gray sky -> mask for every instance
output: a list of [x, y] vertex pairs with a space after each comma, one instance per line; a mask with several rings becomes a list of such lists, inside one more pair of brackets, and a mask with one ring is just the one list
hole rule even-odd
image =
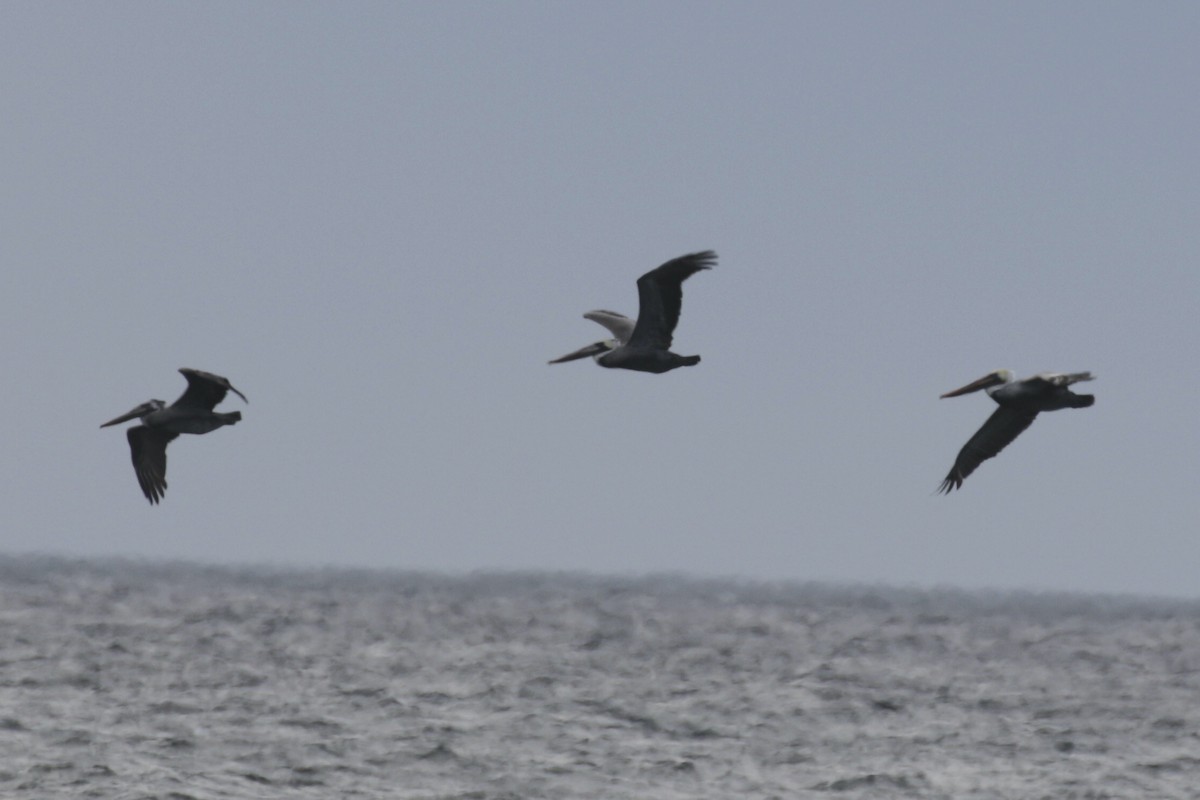
[[[6, 346], [3, 551], [453, 570], [541, 568], [1196, 595], [1200, 558], [1198, 464], [1200, 221], [1200, 5], [1185, 3], [329, 3], [28, 3], [0, 8], [0, 256], [0, 326]], [[671, 257], [710, 247], [720, 265], [689, 280], [674, 349], [704, 363], [658, 376], [545, 361], [605, 336], [582, 312], [601, 307], [636, 315], [636, 277]], [[983, 394], [941, 401], [937, 395], [995, 369], [1096, 372], [1094, 408], [1048, 414], [949, 498], [933, 494], [959, 449], [995, 407]], [[151, 397], [172, 401], [183, 391], [182, 365], [222, 373], [250, 397], [241, 425], [171, 444], [168, 497], [152, 509], [139, 492], [122, 432], [97, 425]]]

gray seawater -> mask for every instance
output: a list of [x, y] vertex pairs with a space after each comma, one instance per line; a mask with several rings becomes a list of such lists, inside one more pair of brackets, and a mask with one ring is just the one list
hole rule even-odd
[[475, 800], [562, 798], [1193, 798], [1200, 797], [1200, 602], [701, 581], [667, 577], [628, 579], [539, 574], [466, 576], [336, 571], [303, 572], [0, 557], [0, 798], [405, 798]]

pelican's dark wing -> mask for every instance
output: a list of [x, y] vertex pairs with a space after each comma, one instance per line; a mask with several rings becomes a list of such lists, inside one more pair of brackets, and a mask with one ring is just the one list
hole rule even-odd
[[225, 398], [227, 391], [231, 391], [238, 395], [244, 402], [248, 402], [245, 396], [230, 383], [228, 379], [208, 372], [187, 368], [182, 368], [178, 371], [184, 375], [188, 383], [187, 389], [173, 405], [200, 408], [210, 411]]
[[166, 468], [166, 448], [169, 442], [178, 437], [177, 433], [150, 428], [143, 425], [128, 428], [127, 436], [131, 451], [131, 457], [139, 484], [144, 494], [151, 504], [157, 504], [164, 496], [167, 485], [165, 478]]
[[984, 461], [995, 456], [1033, 423], [1038, 412], [1011, 408], [1001, 406], [995, 411], [982, 426], [961, 449], [953, 467], [939, 488], [939, 492], [948, 493], [953, 489], [961, 488], [963, 481]]
[[685, 255], [667, 262], [642, 276], [637, 282], [639, 293], [639, 312], [636, 324], [627, 344], [634, 349], [647, 348], [668, 350], [672, 343], [672, 336], [680, 315], [682, 296], [681, 284], [686, 279], [700, 270], [709, 269], [716, 264], [717, 254], [711, 250]]

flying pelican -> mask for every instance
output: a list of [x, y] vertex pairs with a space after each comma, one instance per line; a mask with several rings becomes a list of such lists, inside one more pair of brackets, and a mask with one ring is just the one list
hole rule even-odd
[[1084, 408], [1094, 405], [1094, 395], [1077, 395], [1067, 388], [1073, 383], [1093, 380], [1091, 372], [1069, 373], [1043, 373], [1017, 381], [1010, 370], [1001, 369], [958, 389], [942, 394], [941, 398], [955, 397], [983, 389], [1000, 406], [961, 449], [952, 468], [939, 488], [939, 492], [948, 494], [951, 490], [960, 488], [964, 480], [984, 461], [995, 456], [1029, 426], [1040, 412], [1071, 408]]
[[174, 403], [167, 407], [163, 400], [152, 399], [138, 406], [129, 412], [101, 425], [101, 429], [139, 417], [142, 424], [129, 428], [127, 434], [132, 460], [140, 487], [151, 504], [158, 504], [164, 495], [167, 485], [165, 478], [167, 445], [181, 433], [204, 434], [226, 425], [232, 425], [241, 420], [241, 412], [215, 412], [213, 408], [224, 399], [228, 391], [232, 391], [248, 404], [247, 398], [225, 378], [208, 372], [182, 367], [179, 372], [185, 376], [189, 386]]
[[638, 278], [639, 312], [636, 322], [616, 312], [598, 310], [585, 313], [583, 317], [594, 321], [609, 329], [614, 338], [597, 342], [549, 362], [555, 364], [592, 356], [600, 366], [656, 373], [663, 373], [682, 366], [692, 366], [700, 362], [700, 356], [681, 356], [670, 351], [673, 332], [678, 322], [682, 299], [682, 282], [698, 271], [709, 269], [716, 263], [717, 254], [710, 250], [682, 256], [667, 262]]

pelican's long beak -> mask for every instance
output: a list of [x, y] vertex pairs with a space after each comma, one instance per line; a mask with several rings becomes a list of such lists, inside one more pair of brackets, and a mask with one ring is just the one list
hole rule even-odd
[[987, 388], [1004, 382], [1003, 378], [998, 372], [994, 372], [975, 381], [955, 390], [940, 395], [941, 399], [960, 396]]
[[550, 364], [562, 363], [598, 355], [613, 349], [612, 340], [603, 340], [605, 341], [596, 342], [578, 350], [548, 362]]
[[150, 404], [143, 403], [130, 411], [101, 425], [101, 428], [119, 424], [142, 416], [150, 411]]

